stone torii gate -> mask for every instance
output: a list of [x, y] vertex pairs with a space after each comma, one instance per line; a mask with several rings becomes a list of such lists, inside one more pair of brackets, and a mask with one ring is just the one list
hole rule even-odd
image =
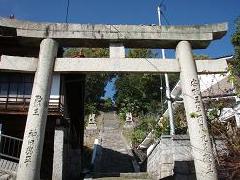
[[[212, 60], [198, 61], [194, 61], [192, 53], [192, 49], [199, 49], [206, 48], [212, 40], [220, 39], [224, 36], [227, 30], [227, 23], [209, 25], [195, 26], [156, 26], [134, 25], [92, 25], [48, 23], [36, 23], [0, 18], [0, 54], [11, 54], [11, 47], [19, 46], [18, 51], [29, 50], [29, 57], [20, 57], [5, 55], [1, 55], [0, 67], [0, 71], [17, 72], [36, 72], [24, 136], [17, 176], [17, 180], [35, 180], [40, 178], [40, 170], [42, 153], [49, 98], [52, 76], [52, 72], [63, 73], [117, 72], [148, 73], [176, 73], [180, 72], [180, 76], [183, 90], [184, 103], [188, 124], [190, 139], [192, 147], [197, 179], [200, 180], [210, 180], [217, 179], [217, 174], [208, 131], [207, 126], [206, 118], [200, 93], [197, 73], [219, 73], [226, 72], [227, 64], [225, 60], [216, 61]], [[58, 47], [94, 47], [103, 48], [110, 47], [110, 58], [57, 58], [57, 53]], [[135, 59], [129, 58], [125, 58], [125, 48], [153, 48], [176, 49], [176, 59], [149, 59], [141, 58]], [[39, 59], [31, 57], [31, 47], [39, 47], [40, 43]]]

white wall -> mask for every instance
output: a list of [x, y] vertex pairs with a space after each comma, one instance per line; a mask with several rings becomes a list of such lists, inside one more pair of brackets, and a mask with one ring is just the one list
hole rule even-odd
[[226, 74], [208, 74], [206, 75], [198, 75], [198, 76], [200, 83], [200, 88], [201, 92], [202, 92], [207, 89], [211, 87], [211, 86], [216, 84], [225, 78], [227, 78], [228, 75]]
[[53, 77], [52, 82], [51, 93], [50, 97], [54, 98], [58, 98], [60, 95], [60, 74], [54, 74]]

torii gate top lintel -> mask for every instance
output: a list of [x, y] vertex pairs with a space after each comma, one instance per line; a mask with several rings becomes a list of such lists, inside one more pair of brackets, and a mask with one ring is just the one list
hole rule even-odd
[[17, 38], [18, 44], [19, 42], [26, 47], [30, 41], [31, 47], [39, 46], [41, 39], [48, 38], [56, 39], [61, 47], [97, 47], [101, 48], [108, 47], [110, 42], [122, 42], [126, 48], [156, 48], [175, 49], [179, 41], [185, 40], [190, 42], [193, 49], [199, 49], [206, 48], [212, 40], [220, 39], [226, 34], [228, 27], [227, 23], [185, 26], [167, 26], [145, 25], [106, 25], [100, 24], [96, 25], [88, 24], [77, 24], [55, 23], [38, 23], [13, 19], [3, 18], [0, 17], [0, 44], [4, 43], [4, 39], [13, 38]]

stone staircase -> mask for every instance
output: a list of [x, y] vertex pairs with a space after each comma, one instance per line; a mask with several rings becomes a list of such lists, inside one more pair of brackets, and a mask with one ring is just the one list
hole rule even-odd
[[18, 165], [19, 164], [8, 160], [2, 159], [0, 159], [0, 180], [15, 180], [16, 178], [16, 173]]
[[116, 130], [112, 131], [107, 130], [109, 131], [103, 135], [102, 148], [102, 154], [100, 160], [100, 162], [98, 163], [96, 171], [100, 173], [106, 173], [117, 172], [121, 173], [134, 172], [134, 169], [132, 163], [132, 158], [128, 153], [125, 147], [124, 146], [119, 134], [122, 132], [114, 131]]
[[100, 143], [101, 147], [101, 156], [96, 164], [94, 172], [99, 173], [113, 173], [111, 172], [125, 173], [134, 172], [133, 164], [132, 163], [132, 159], [133, 157], [129, 153], [125, 143], [121, 135], [121, 132], [119, 122], [116, 117], [115, 113], [111, 112], [104, 114], [103, 127], [101, 131]]
[[149, 180], [151, 179], [148, 175], [147, 173], [143, 172], [139, 173], [99, 173], [93, 174], [93, 178], [91, 179], [107, 180], [115, 179], [118, 180], [141, 180], [146, 179], [144, 180]]
[[103, 127], [101, 131], [101, 138], [100, 142], [101, 148], [101, 155], [99, 159], [95, 165], [94, 171], [91, 175], [91, 178], [86, 178], [84, 179], [115, 180], [122, 180], [126, 179], [132, 180], [136, 179], [137, 180], [150, 179], [147, 173], [136, 172], [136, 167], [134, 168], [133, 164], [134, 156], [130, 153], [126, 143], [122, 136], [119, 122], [114, 112], [104, 113]]

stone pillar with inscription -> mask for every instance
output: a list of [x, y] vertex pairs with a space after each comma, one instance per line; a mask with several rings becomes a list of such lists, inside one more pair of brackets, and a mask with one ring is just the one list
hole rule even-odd
[[187, 41], [182, 41], [178, 43], [176, 50], [176, 57], [179, 62], [181, 71], [180, 76], [182, 90], [188, 126], [194, 161], [196, 173], [197, 180], [217, 180], [217, 175], [213, 153], [210, 140], [205, 112], [200, 92], [199, 80], [198, 79], [196, 66], [195, 62], [193, 58], [191, 44]]
[[56, 56], [57, 56], [58, 44], [55, 40], [51, 39], [43, 39], [40, 45], [39, 59], [37, 69], [35, 75], [31, 98], [27, 119], [22, 147], [19, 164], [17, 174], [17, 180], [36, 180], [40, 179], [40, 171], [42, 155], [44, 141], [45, 129], [47, 119], [48, 111], [48, 104], [50, 95], [52, 78], [53, 69]]

